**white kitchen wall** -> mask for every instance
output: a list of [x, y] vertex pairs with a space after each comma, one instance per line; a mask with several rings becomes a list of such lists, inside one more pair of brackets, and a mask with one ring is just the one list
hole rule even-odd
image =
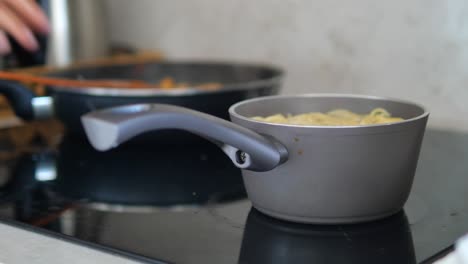
[[427, 106], [431, 112], [430, 125], [468, 131], [468, 2], [461, 0], [405, 0], [385, 1], [363, 0], [346, 1], [334, 0], [321, 1], [315, 0], [202, 0], [180, 1], [145, 0], [107, 0], [112, 41], [131, 44], [139, 48], [162, 50], [169, 58], [214, 59], [231, 59], [235, 60], [273, 63], [284, 67], [288, 73], [283, 93], [344, 92], [390, 96], [414, 100]]

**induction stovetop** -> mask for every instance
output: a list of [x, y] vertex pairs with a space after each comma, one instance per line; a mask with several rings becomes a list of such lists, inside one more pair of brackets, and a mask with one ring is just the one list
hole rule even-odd
[[295, 224], [273, 219], [253, 209], [246, 196], [240, 172], [221, 151], [211, 144], [180, 146], [170, 144], [152, 145], [127, 145], [109, 152], [96, 152], [83, 140], [63, 138], [54, 145], [30, 134], [28, 144], [11, 143], [16, 131], [0, 131], [0, 217], [3, 222], [45, 234], [55, 236], [148, 263], [425, 263], [449, 251], [456, 239], [468, 232], [468, 207], [466, 187], [468, 183], [468, 134], [434, 130], [427, 130], [411, 195], [403, 211], [385, 219], [364, 224], [327, 226]]

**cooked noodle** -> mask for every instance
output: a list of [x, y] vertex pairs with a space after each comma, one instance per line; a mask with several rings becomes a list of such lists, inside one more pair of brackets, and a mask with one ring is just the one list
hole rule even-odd
[[359, 125], [380, 124], [398, 122], [403, 120], [403, 118], [397, 117], [392, 117], [388, 111], [382, 108], [375, 108], [370, 113], [361, 115], [344, 109], [337, 109], [324, 113], [316, 112], [293, 115], [289, 115], [277, 114], [265, 117], [253, 117], [254, 120], [272, 123], [284, 124], [301, 125], [337, 126], [352, 126]]

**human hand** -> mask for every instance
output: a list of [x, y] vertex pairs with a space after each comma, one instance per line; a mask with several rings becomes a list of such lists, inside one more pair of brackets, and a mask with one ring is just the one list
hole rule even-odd
[[36, 51], [39, 47], [38, 42], [34, 36], [33, 32], [43, 34], [47, 34], [49, 31], [49, 25], [48, 18], [38, 4], [33, 0], [0, 0], [0, 54], [5, 55], [11, 51], [11, 47], [7, 37], [7, 34], [11, 35], [22, 47], [29, 51]]

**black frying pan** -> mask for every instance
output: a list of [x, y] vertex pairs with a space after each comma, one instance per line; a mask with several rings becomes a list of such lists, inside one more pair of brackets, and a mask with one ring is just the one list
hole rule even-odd
[[[69, 133], [84, 135], [80, 120], [80, 116], [90, 111], [120, 105], [140, 103], [162, 103], [182, 106], [201, 111], [221, 118], [228, 119], [228, 109], [232, 104], [249, 98], [275, 94], [279, 92], [283, 76], [283, 71], [271, 66], [213, 62], [147, 62], [145, 63], [108, 66], [83, 67], [49, 73], [46, 76], [76, 79], [84, 79], [97, 80], [101, 79], [132, 80], [142, 80], [146, 82], [157, 82], [163, 78], [170, 76], [178, 82], [184, 82], [192, 84], [209, 83], [215, 82], [222, 84], [222, 88], [217, 90], [186, 89], [182, 90], [140, 89], [129, 89], [98, 87], [64, 87], [50, 86], [46, 88], [48, 97], [36, 97], [31, 90], [16, 82], [0, 80], [0, 93], [7, 97], [17, 116], [25, 120], [30, 120], [55, 117], [62, 121]], [[175, 134], [180, 135], [182, 131]]]

